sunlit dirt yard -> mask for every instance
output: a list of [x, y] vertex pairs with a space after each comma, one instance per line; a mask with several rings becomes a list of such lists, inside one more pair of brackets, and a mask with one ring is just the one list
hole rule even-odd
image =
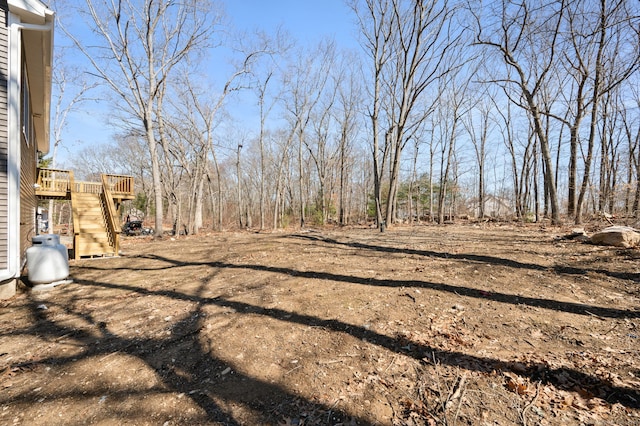
[[219, 233], [153, 242], [146, 237], [124, 239], [122, 257], [71, 261], [71, 282], [45, 292], [24, 292], [0, 303], [0, 424], [5, 425], [408, 425], [612, 425], [640, 425], [640, 251], [591, 245], [559, 238], [572, 229], [506, 224], [394, 227], [383, 234], [373, 229], [329, 229], [274, 233]]

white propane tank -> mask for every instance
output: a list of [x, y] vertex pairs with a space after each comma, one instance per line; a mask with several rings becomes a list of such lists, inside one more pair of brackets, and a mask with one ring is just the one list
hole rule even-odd
[[55, 234], [45, 234], [36, 236], [32, 238], [32, 246], [27, 249], [26, 253], [27, 257], [28, 277], [29, 281], [35, 284], [40, 284], [51, 283], [62, 280], [68, 277], [69, 273], [68, 254], [67, 247], [60, 243], [59, 236]]

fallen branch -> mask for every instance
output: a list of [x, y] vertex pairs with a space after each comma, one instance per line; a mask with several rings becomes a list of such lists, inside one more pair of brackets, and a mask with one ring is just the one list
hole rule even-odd
[[448, 409], [454, 402], [460, 398], [465, 386], [466, 382], [466, 375], [459, 376], [459, 377], [445, 403], [445, 409]]
[[520, 414], [523, 426], [527, 426], [527, 417], [526, 419], [527, 412], [530, 408], [530, 407], [534, 405], [539, 395], [540, 389], [540, 382], [538, 382], [537, 385], [535, 394], [531, 401], [523, 408]]

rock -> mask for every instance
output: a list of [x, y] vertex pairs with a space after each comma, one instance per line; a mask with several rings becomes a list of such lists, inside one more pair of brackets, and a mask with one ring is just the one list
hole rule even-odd
[[579, 228], [577, 229], [573, 229], [571, 233], [560, 237], [556, 238], [556, 240], [571, 240], [583, 242], [590, 240], [584, 229]]
[[633, 228], [624, 226], [615, 226], [606, 228], [598, 232], [591, 236], [590, 241], [592, 244], [601, 245], [605, 245], [628, 248], [635, 247], [640, 245], [640, 233]]

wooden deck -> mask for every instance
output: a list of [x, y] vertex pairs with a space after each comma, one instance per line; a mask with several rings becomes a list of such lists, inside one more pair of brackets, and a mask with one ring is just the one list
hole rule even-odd
[[36, 195], [41, 199], [71, 199], [71, 192], [102, 194], [106, 187], [114, 199], [119, 200], [130, 200], [135, 198], [133, 177], [124, 175], [108, 174], [101, 175], [102, 182], [95, 182], [75, 181], [73, 171], [68, 170], [50, 169], [38, 169], [38, 174], [36, 190]]
[[53, 169], [39, 169], [35, 195], [40, 199], [71, 200], [73, 219], [74, 236], [73, 241], [74, 255], [76, 259], [87, 256], [93, 256], [118, 255], [121, 228], [119, 211], [122, 201], [135, 198], [133, 177], [124, 175], [106, 174], [101, 175], [101, 182], [91, 182], [75, 181], [73, 171]]

